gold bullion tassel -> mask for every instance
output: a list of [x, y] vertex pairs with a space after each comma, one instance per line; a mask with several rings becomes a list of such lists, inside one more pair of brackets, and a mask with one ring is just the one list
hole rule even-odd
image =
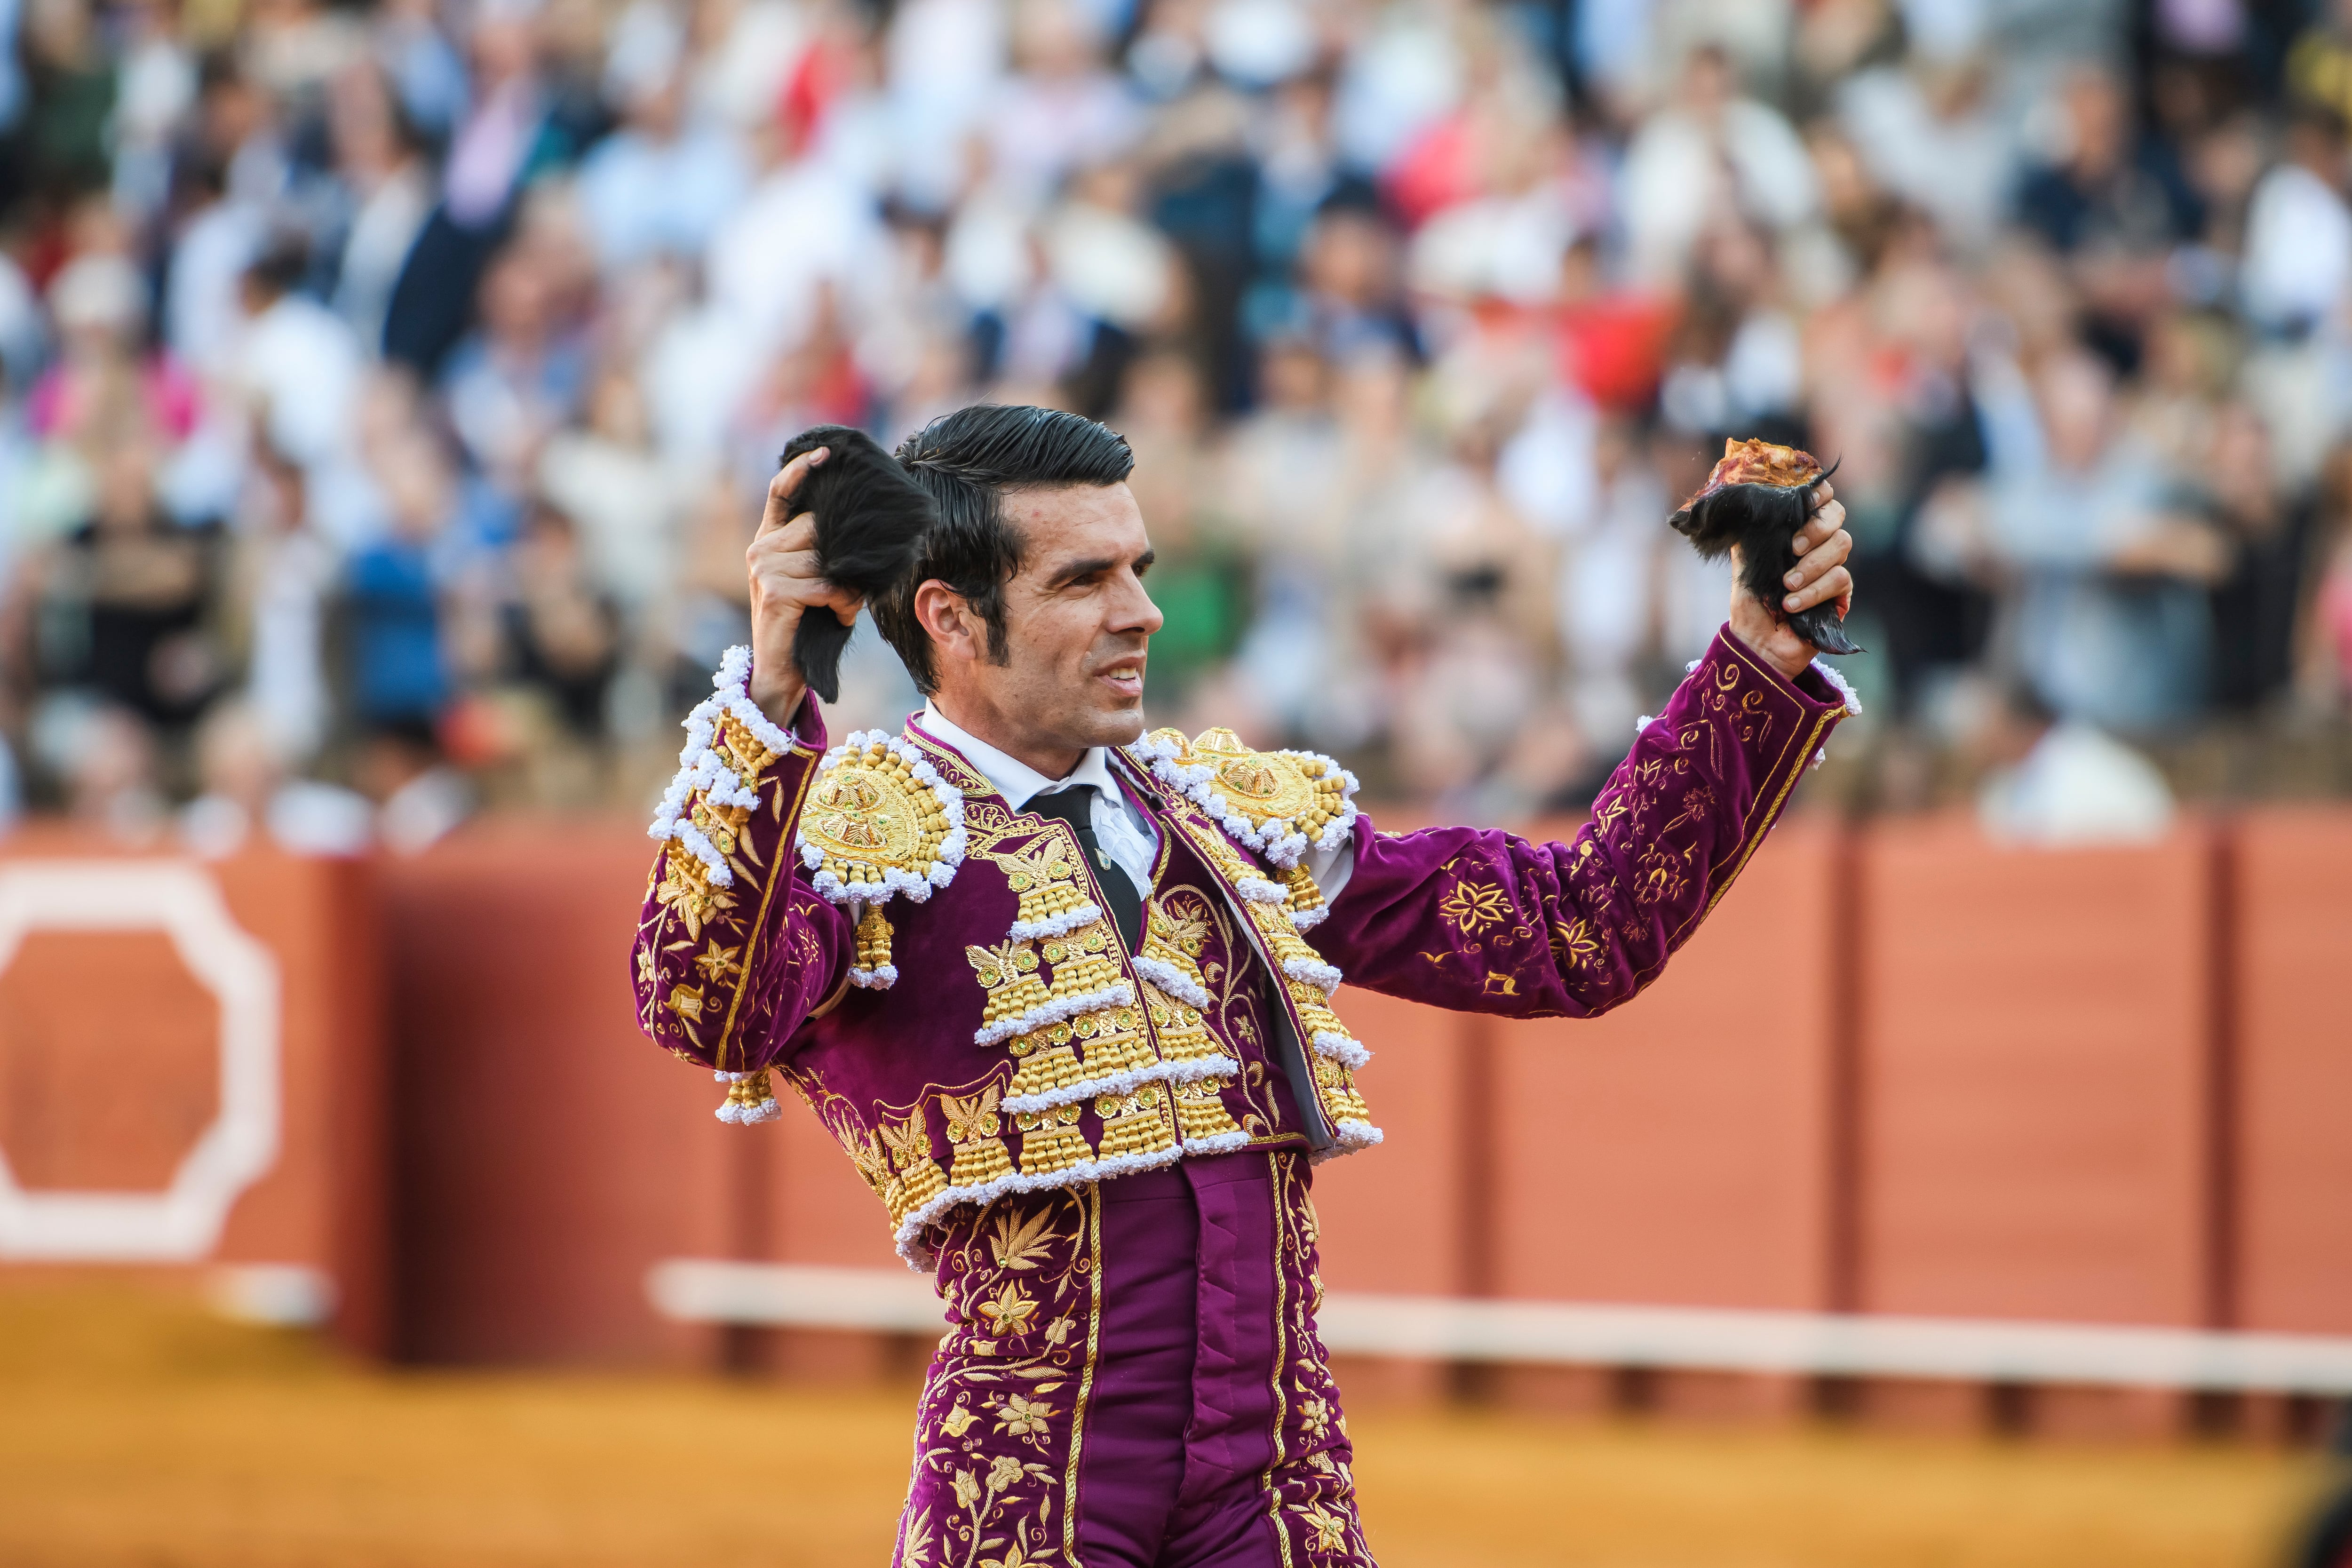
[[891, 939], [894, 932], [880, 902], [864, 904], [856, 929], [856, 960], [852, 973], [854, 982], [863, 987], [887, 987], [897, 980], [898, 974], [892, 961]]
[[1127, 1155], [1157, 1154], [1180, 1147], [1167, 1111], [1160, 1084], [1148, 1083], [1123, 1094], [1108, 1094], [1097, 1097], [1094, 1106], [1103, 1127], [1098, 1156], [1105, 1161]]
[[1319, 922], [1323, 917], [1325, 900], [1320, 889], [1302, 860], [1287, 868], [1282, 875], [1287, 890], [1286, 903], [1296, 928], [1303, 930]]
[[1227, 1081], [1220, 1077], [1211, 1076], [1175, 1085], [1172, 1093], [1181, 1135], [1188, 1143], [1202, 1140], [1229, 1138], [1242, 1131], [1223, 1105], [1222, 1094]]
[[950, 1185], [961, 1189], [980, 1186], [1013, 1173], [1013, 1160], [1001, 1136], [1001, 1087], [992, 1084], [971, 1097], [941, 1096], [940, 1102], [948, 1139], [955, 1150], [949, 1179]]
[[1017, 1113], [1014, 1120], [1021, 1135], [1020, 1168], [1024, 1176], [1056, 1174], [1095, 1155], [1077, 1125], [1083, 1106], [1076, 1101], [1041, 1110]]
[[1006, 1047], [1016, 1061], [1015, 1074], [1006, 1091], [1007, 1100], [1046, 1095], [1081, 1081], [1085, 1074], [1070, 1044], [1075, 1035], [1068, 1022], [1057, 1022], [1039, 1030], [1014, 1037]]
[[719, 1072], [715, 1076], [730, 1084], [725, 1100], [714, 1114], [723, 1122], [750, 1126], [775, 1119], [781, 1114], [781, 1105], [775, 1099], [768, 1069], [764, 1068], [745, 1073]]
[[903, 1220], [907, 1214], [917, 1211], [947, 1188], [947, 1176], [930, 1154], [930, 1140], [924, 1116], [919, 1107], [902, 1121], [895, 1121], [885, 1116], [879, 1129], [883, 1141], [888, 1146], [902, 1184], [903, 1211], [894, 1215], [894, 1220]]
[[1009, 939], [991, 949], [969, 944], [965, 952], [986, 994], [982, 1023], [974, 1042], [985, 1046], [1027, 1031], [1030, 1016], [1053, 1000], [1039, 970], [1039, 961], [1032, 941]]

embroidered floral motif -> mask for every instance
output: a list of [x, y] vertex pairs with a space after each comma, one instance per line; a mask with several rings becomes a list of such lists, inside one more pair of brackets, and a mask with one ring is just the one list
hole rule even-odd
[[1565, 965], [1581, 968], [1588, 966], [1601, 955], [1601, 944], [1590, 921], [1581, 915], [1553, 924], [1551, 934], [1551, 945], [1557, 961]]
[[690, 937], [699, 937], [706, 923], [735, 905], [735, 900], [724, 888], [713, 887], [707, 874], [698, 872], [674, 853], [667, 858], [661, 879], [654, 894], [658, 905], [674, 911]]
[[1007, 1281], [999, 1289], [994, 1297], [980, 1304], [977, 1310], [989, 1321], [998, 1337], [1018, 1337], [1028, 1332], [1038, 1303], [1024, 1292], [1016, 1282]]
[[1283, 1266], [1277, 1311], [1284, 1361], [1280, 1384], [1286, 1391], [1276, 1462], [1267, 1478], [1277, 1507], [1276, 1518], [1289, 1541], [1288, 1561], [1297, 1565], [1303, 1558], [1328, 1567], [1370, 1568], [1372, 1559], [1358, 1523], [1346, 1424], [1325, 1350], [1316, 1331], [1315, 1316], [1320, 1298], [1317, 1223], [1303, 1172], [1295, 1161], [1276, 1161], [1277, 1221]]
[[1508, 918], [1509, 909], [1508, 900], [1500, 886], [1459, 881], [1439, 903], [1439, 913], [1465, 937], [1472, 937]]
[[1309, 1530], [1307, 1551], [1318, 1555], [1331, 1555], [1345, 1552], [1349, 1547], [1347, 1521], [1329, 1511], [1318, 1501], [1303, 1506], [1294, 1506], [1293, 1511], [1299, 1515]]
[[1687, 858], [1693, 850], [1689, 846], [1678, 853], [1668, 845], [1654, 841], [1644, 846], [1637, 860], [1633, 894], [1636, 902], [1645, 908], [1681, 898], [1688, 888]]
[[1058, 1565], [1073, 1561], [1076, 1468], [1071, 1462], [1073, 1436], [1084, 1423], [1092, 1375], [1099, 1265], [1092, 1242], [1095, 1193], [1082, 1189], [1017, 1197], [954, 1216], [939, 1237], [938, 1284], [956, 1328], [940, 1345], [923, 1394], [913, 1483], [901, 1521], [899, 1563], [913, 1562], [918, 1547], [943, 1568], [996, 1562]]
[[899, 1552], [897, 1560], [897, 1568], [933, 1568], [929, 1533], [930, 1509], [926, 1508], [902, 1521]]
[[996, 1267], [1013, 1271], [1024, 1271], [1037, 1268], [1046, 1247], [1046, 1229], [1051, 1212], [1042, 1207], [1024, 1215], [1013, 1205], [1003, 1205], [991, 1234], [990, 1247]]
[[877, 1133], [860, 1130], [845, 1121], [835, 1131], [836, 1137], [861, 1176], [877, 1194], [889, 1201], [888, 1189], [896, 1180], [888, 1155]]
[[997, 1430], [1018, 1436], [1043, 1436], [1049, 1431], [1052, 1419], [1057, 1413], [1054, 1407], [1040, 1400], [1030, 1400], [1017, 1394], [1005, 1397], [996, 1407], [998, 1413]]

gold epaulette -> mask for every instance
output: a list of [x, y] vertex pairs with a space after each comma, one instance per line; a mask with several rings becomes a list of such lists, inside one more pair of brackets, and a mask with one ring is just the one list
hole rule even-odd
[[962, 795], [912, 744], [879, 730], [852, 733], [823, 758], [801, 818], [796, 840], [814, 890], [832, 902], [847, 907], [856, 919], [856, 957], [849, 979], [860, 987], [887, 988], [898, 977], [890, 954], [891, 929], [881, 908], [895, 894], [920, 903], [950, 883], [966, 848]]
[[1354, 775], [1328, 756], [1299, 751], [1257, 752], [1244, 745], [1230, 729], [1212, 728], [1190, 742], [1173, 728], [1154, 731], [1136, 746], [1163, 783], [1196, 802], [1214, 817], [1233, 838], [1285, 870], [1297, 864], [1309, 847], [1334, 848], [1351, 832], [1357, 811], [1352, 798], [1359, 785]]
[[1284, 873], [1293, 921], [1302, 931], [1319, 921], [1325, 913], [1322, 897], [1302, 863], [1309, 848], [1332, 849], [1347, 840], [1355, 822], [1357, 777], [1328, 756], [1299, 751], [1257, 752], [1244, 745], [1233, 731], [1215, 727], [1189, 741], [1178, 731], [1166, 728], [1146, 736], [1135, 748], [1164, 784], [1201, 805], [1235, 843], [1259, 854]]

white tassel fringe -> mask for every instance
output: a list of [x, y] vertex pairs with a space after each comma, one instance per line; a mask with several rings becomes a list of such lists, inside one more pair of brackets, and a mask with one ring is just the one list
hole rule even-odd
[[983, 1047], [991, 1046], [1050, 1024], [1108, 1006], [1134, 1005], [1135, 995], [1132, 985], [1123, 980], [1103, 989], [1052, 1000], [1015, 1016], [985, 1026], [975, 1033], [974, 1044]]
[[1372, 1053], [1360, 1042], [1350, 1037], [1332, 1031], [1318, 1031], [1311, 1037], [1310, 1046], [1318, 1054], [1339, 1062], [1352, 1070], [1361, 1068], [1371, 1059]]
[[1104, 911], [1097, 906], [1088, 901], [1058, 915], [1033, 921], [1016, 920], [1009, 929], [1008, 934], [1015, 941], [1044, 940], [1061, 936], [1101, 919]]
[[1342, 973], [1332, 965], [1311, 958], [1297, 956], [1283, 961], [1283, 971], [1291, 978], [1300, 980], [1322, 989], [1328, 996], [1339, 987], [1342, 981]]
[[1851, 717], [1860, 717], [1864, 710], [1860, 699], [1851, 685], [1841, 673], [1818, 656], [1811, 663], [1810, 668], [1843, 698], [1845, 713]]
[[1139, 953], [1129, 960], [1138, 975], [1169, 996], [1205, 1012], [1213, 1006], [1213, 999], [1202, 984], [1170, 963]]
[[751, 809], [759, 797], [744, 784], [714, 747], [720, 716], [732, 716], [771, 752], [782, 756], [798, 747], [795, 735], [773, 726], [748, 698], [747, 684], [752, 663], [750, 648], [739, 645], [727, 650], [713, 679], [714, 695], [697, 706], [682, 723], [688, 738], [679, 754], [680, 769], [666, 790], [647, 831], [656, 841], [677, 840], [706, 866], [712, 884], [730, 887], [735, 878], [723, 854], [691, 821], [690, 797], [698, 790], [713, 804]]

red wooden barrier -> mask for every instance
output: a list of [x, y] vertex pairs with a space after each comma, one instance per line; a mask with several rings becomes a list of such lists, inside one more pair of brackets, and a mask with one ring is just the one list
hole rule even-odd
[[755, 1231], [757, 1255], [781, 1261], [856, 1267], [902, 1267], [893, 1248], [888, 1212], [858, 1173], [856, 1168], [811, 1110], [780, 1084], [786, 1096], [783, 1117], [771, 1127], [772, 1140], [756, 1130], [744, 1142], [773, 1143], [767, 1157], [766, 1213]]
[[1465, 1027], [1458, 1016], [1345, 986], [1336, 999], [1344, 1019], [1374, 1055], [1359, 1078], [1385, 1142], [1318, 1167], [1314, 1180], [1323, 1279], [1330, 1288], [1413, 1294], [1454, 1294], [1475, 1289], [1483, 1264], [1475, 1254], [1476, 1236], [1461, 1223], [1475, 1195], [1467, 1185], [1474, 1166], [1465, 1157], [1471, 1120], [1465, 1098]]
[[1860, 881], [1864, 982], [1861, 1019], [1860, 1297], [1864, 1309], [1890, 1312], [2196, 1325], [2206, 1315], [2211, 1183], [2208, 1111], [2210, 845], [2190, 831], [2156, 847], [2067, 852], [1997, 850], [1963, 823], [1889, 826], [1865, 835]]
[[2234, 1319], [2242, 1328], [2342, 1334], [2352, 1331], [2352, 818], [2338, 809], [2252, 814], [2238, 826], [2231, 908], [2236, 934], [2231, 984], [2235, 1058]]
[[467, 831], [416, 859], [384, 865], [396, 1057], [397, 1219], [403, 1353], [421, 1360], [468, 1362], [682, 1362], [698, 1357], [703, 1337], [659, 1321], [645, 1300], [646, 1268], [664, 1256], [725, 1256], [737, 1249], [744, 1194], [739, 1131], [715, 1121], [712, 1079], [652, 1048], [635, 1027], [626, 959], [653, 847], [641, 835], [605, 822], [499, 822]]
[[1832, 949], [1835, 836], [1807, 822], [1780, 828], [1660, 979], [1632, 1004], [1597, 1020], [1496, 1025], [1498, 1058], [1489, 1123], [1496, 1150], [1496, 1287], [1502, 1295], [1635, 1302], [1814, 1309], [1830, 1305], [1831, 1010], [1843, 956]]

